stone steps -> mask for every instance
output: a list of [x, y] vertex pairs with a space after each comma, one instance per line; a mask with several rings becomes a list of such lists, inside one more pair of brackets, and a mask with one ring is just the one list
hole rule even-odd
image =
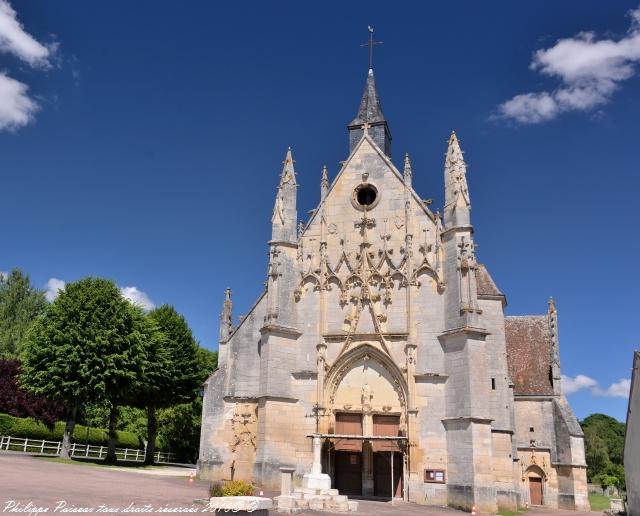
[[339, 494], [338, 489], [323, 489], [303, 488], [296, 488], [291, 495], [282, 495], [274, 499], [277, 505], [276, 511], [288, 514], [296, 514], [306, 509], [318, 511], [331, 512], [356, 512], [358, 508], [358, 502], [354, 501], [349, 501], [347, 496]]

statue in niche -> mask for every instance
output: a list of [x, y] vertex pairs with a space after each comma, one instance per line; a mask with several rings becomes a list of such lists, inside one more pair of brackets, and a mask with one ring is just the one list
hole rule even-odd
[[366, 384], [362, 387], [362, 390], [361, 399], [363, 407], [371, 408], [371, 402], [373, 398], [373, 393], [368, 383], [364, 383]]

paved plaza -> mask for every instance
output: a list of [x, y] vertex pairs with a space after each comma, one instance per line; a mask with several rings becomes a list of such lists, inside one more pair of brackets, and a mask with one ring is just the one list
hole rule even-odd
[[[209, 482], [189, 479], [190, 470], [169, 467], [153, 470], [118, 468], [109, 468], [53, 462], [25, 455], [2, 452], [0, 456], [0, 514], [38, 514], [38, 510], [48, 509], [45, 514], [61, 514], [78, 513], [80, 509], [93, 508], [93, 513], [122, 513], [163, 512], [174, 514], [189, 514], [205, 512], [205, 506], [194, 502], [207, 497]], [[389, 503], [369, 501], [360, 501], [358, 514], [365, 516], [383, 515], [428, 515], [461, 516], [467, 513], [447, 508], [421, 506], [399, 502]], [[595, 516], [596, 512], [550, 511], [534, 509], [527, 513], [528, 516]], [[303, 515], [324, 515], [328, 514], [306, 510]]]

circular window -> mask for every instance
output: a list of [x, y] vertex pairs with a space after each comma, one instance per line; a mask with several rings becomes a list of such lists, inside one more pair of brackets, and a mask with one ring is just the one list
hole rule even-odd
[[376, 192], [372, 187], [368, 186], [369, 187], [364, 187], [357, 191], [357, 200], [359, 204], [366, 206], [372, 205], [375, 200], [377, 196]]
[[371, 184], [368, 183], [359, 185], [353, 192], [352, 200], [355, 207], [362, 210], [363, 208], [372, 209], [379, 202], [379, 196], [377, 188]]

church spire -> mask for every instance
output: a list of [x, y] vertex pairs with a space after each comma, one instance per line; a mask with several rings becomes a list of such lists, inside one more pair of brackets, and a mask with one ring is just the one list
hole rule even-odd
[[412, 165], [411, 160], [407, 152], [404, 159], [404, 169], [403, 173], [404, 181], [405, 185], [412, 187]]
[[466, 226], [470, 226], [470, 216], [471, 206], [466, 177], [466, 165], [460, 145], [455, 132], [453, 130], [449, 140], [444, 170], [445, 192], [444, 221], [447, 229], [453, 227]]
[[364, 124], [368, 124], [368, 131], [369, 135], [385, 154], [390, 157], [391, 155], [391, 141], [392, 137], [383, 113], [374, 78], [373, 69], [369, 68], [367, 78], [364, 90], [356, 117], [348, 124], [350, 152], [356, 147], [363, 135], [363, 128]]
[[281, 174], [272, 217], [272, 240], [275, 241], [295, 243], [297, 239], [297, 211], [296, 207], [297, 187], [296, 177], [291, 148], [289, 147], [286, 154]]
[[233, 330], [232, 321], [232, 312], [231, 289], [227, 288], [225, 291], [225, 297], [222, 310], [220, 315], [219, 338], [218, 367], [222, 367], [226, 364], [228, 352], [228, 340]]
[[328, 173], [326, 165], [324, 165], [322, 170], [321, 179], [321, 202], [325, 199], [328, 192], [329, 186]]
[[232, 330], [232, 312], [231, 289], [227, 288], [225, 291], [225, 299], [223, 303], [223, 306], [220, 317], [219, 340], [220, 343], [226, 343]]

